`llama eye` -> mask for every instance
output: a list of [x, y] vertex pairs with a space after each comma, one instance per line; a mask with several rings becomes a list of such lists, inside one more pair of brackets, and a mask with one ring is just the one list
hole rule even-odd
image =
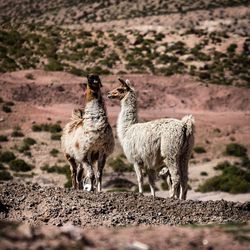
[[124, 89], [119, 89], [117, 90], [121, 93], [124, 93]]

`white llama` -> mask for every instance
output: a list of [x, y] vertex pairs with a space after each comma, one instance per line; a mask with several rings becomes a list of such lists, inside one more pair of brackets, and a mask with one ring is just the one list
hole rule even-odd
[[119, 87], [109, 92], [108, 98], [115, 98], [121, 100], [121, 111], [120, 111], [117, 123], [117, 129], [118, 137], [123, 148], [125, 154], [129, 162], [133, 163], [137, 176], [139, 187], [139, 192], [143, 193], [143, 181], [142, 168], [145, 167], [148, 174], [148, 179], [151, 190], [151, 194], [155, 197], [155, 181], [156, 171], [159, 166], [165, 165], [169, 171], [171, 178], [170, 196], [175, 198], [186, 199], [188, 175], [188, 163], [194, 142], [194, 120], [191, 115], [183, 117], [182, 120], [174, 119], [160, 119], [138, 124], [137, 111], [137, 100], [135, 91], [130, 85], [129, 80], [118, 79], [121, 83]]

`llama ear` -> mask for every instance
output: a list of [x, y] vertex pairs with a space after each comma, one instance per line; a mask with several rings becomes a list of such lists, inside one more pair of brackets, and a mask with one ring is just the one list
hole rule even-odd
[[133, 82], [128, 79], [126, 79], [126, 85], [131, 89], [133, 85]]
[[130, 87], [130, 81], [127, 79], [126, 81], [120, 78], [117, 79], [121, 82], [122, 86], [126, 87], [127, 91], [128, 90], [132, 89]]
[[124, 80], [120, 78], [117, 79], [120, 81], [123, 86], [126, 86], [126, 84], [125, 80]]

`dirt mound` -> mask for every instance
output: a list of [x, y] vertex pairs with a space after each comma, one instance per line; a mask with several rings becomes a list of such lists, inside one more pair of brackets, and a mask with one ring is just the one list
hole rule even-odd
[[85, 227], [108, 226], [143, 225], [158, 225], [167, 224], [171, 225], [200, 223], [198, 224], [233, 222], [242, 222], [250, 220], [250, 202], [240, 203], [222, 201], [209, 201], [205, 202], [188, 200], [184, 201], [169, 199], [146, 197], [136, 193], [107, 193], [95, 194], [54, 187], [42, 187], [38, 185], [31, 184], [27, 185], [13, 182], [2, 184], [0, 193], [1, 209], [0, 218], [10, 220], [25, 221], [34, 224], [47, 224], [61, 226], [68, 222]]

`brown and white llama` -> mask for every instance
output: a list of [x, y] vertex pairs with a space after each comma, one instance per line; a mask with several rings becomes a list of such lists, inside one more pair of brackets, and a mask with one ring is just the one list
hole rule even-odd
[[[95, 75], [87, 75], [87, 85], [84, 111], [82, 110], [74, 110], [72, 116], [72, 121], [65, 126], [61, 140], [62, 149], [65, 156], [70, 165], [71, 169], [72, 184], [75, 189], [84, 187], [85, 190], [90, 191], [94, 190], [94, 185], [97, 181], [97, 192], [101, 191], [103, 169], [105, 165], [107, 157], [113, 152], [114, 146], [114, 139], [111, 127], [108, 120], [106, 109], [102, 96], [101, 89], [102, 85], [99, 76]], [[94, 165], [97, 160], [97, 168], [95, 172]], [[86, 172], [84, 180], [83, 179], [83, 173]]]
[[188, 175], [188, 163], [194, 142], [194, 120], [192, 116], [184, 116], [181, 120], [175, 119], [160, 119], [142, 123], [138, 123], [137, 110], [137, 99], [135, 91], [130, 85], [129, 80], [118, 79], [121, 83], [119, 87], [109, 92], [108, 97], [110, 98], [119, 99], [121, 102], [121, 110], [118, 117], [117, 128], [118, 137], [123, 148], [125, 154], [129, 162], [133, 164], [137, 176], [139, 187], [139, 192], [143, 193], [143, 178], [142, 169], [146, 168], [148, 175], [148, 179], [151, 190], [151, 194], [155, 197], [155, 180], [157, 168], [163, 165], [169, 170], [170, 178], [170, 196], [174, 198], [186, 199]]

